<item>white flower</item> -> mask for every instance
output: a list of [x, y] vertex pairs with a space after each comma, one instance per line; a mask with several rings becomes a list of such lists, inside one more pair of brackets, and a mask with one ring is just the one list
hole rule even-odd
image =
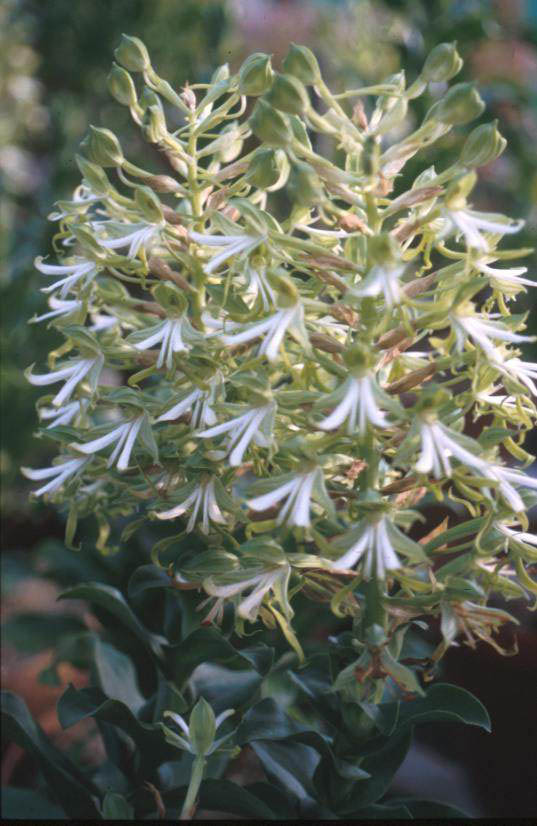
[[140, 222], [136, 224], [115, 224], [114, 227], [123, 232], [119, 237], [106, 239], [97, 238], [101, 246], [110, 249], [120, 249], [127, 246], [129, 247], [127, 254], [127, 258], [134, 258], [137, 254], [140, 248], [149, 249], [152, 244], [164, 225], [163, 223], [154, 224], [146, 222]]
[[523, 361], [517, 358], [511, 358], [502, 362], [504, 363], [495, 362], [493, 366], [509, 378], [514, 378], [526, 386], [533, 395], [537, 396], [537, 386], [533, 380], [537, 378], [537, 364]]
[[41, 289], [42, 293], [49, 293], [61, 287], [59, 295], [63, 299], [68, 293], [79, 281], [83, 280], [84, 284], [88, 284], [97, 273], [97, 267], [95, 263], [83, 258], [77, 258], [73, 264], [61, 265], [54, 265], [43, 263], [42, 256], [35, 259], [35, 267], [42, 273], [46, 275], [64, 275], [65, 277], [60, 279], [49, 286]]
[[162, 367], [165, 361], [167, 369], [171, 369], [173, 365], [173, 354], [179, 352], [184, 352], [190, 349], [190, 346], [183, 341], [183, 329], [185, 325], [185, 318], [177, 318], [163, 321], [152, 327], [146, 331], [141, 331], [135, 335], [140, 335], [144, 332], [148, 333], [147, 337], [132, 345], [139, 350], [145, 350], [160, 342], [162, 343], [156, 365], [157, 368]]
[[197, 434], [198, 438], [212, 438], [227, 432], [230, 433], [226, 451], [229, 455], [229, 463], [231, 467], [236, 467], [241, 465], [244, 453], [252, 440], [261, 447], [269, 447], [270, 443], [276, 405], [270, 402], [269, 404], [253, 408], [227, 422], [217, 425]]
[[244, 234], [232, 235], [208, 235], [190, 231], [189, 235], [192, 240], [199, 244], [211, 247], [222, 247], [222, 250], [213, 257], [204, 267], [206, 274], [210, 274], [215, 271], [218, 267], [232, 256], [246, 251], [250, 252], [258, 246], [265, 240], [263, 236], [253, 236]]
[[78, 300], [62, 300], [53, 295], [48, 300], [49, 305], [52, 309], [52, 311], [31, 319], [29, 323], [36, 323], [50, 318], [70, 315], [80, 311], [83, 305], [83, 302]]
[[476, 393], [475, 398], [482, 403], [497, 406], [507, 411], [517, 412], [521, 407], [529, 416], [533, 413], [531, 403], [526, 399], [509, 395], [494, 395], [500, 387], [493, 386], [487, 391], [481, 391]]
[[484, 274], [490, 277], [492, 284], [500, 289], [506, 287], [516, 287], [525, 285], [534, 287], [537, 286], [537, 282], [521, 277], [527, 271], [527, 267], [519, 267], [504, 269], [494, 268], [482, 261], [477, 261], [474, 266]]
[[42, 386], [52, 384], [62, 380], [66, 380], [65, 384], [51, 402], [57, 407], [61, 406], [64, 402], [68, 401], [72, 393], [78, 384], [92, 371], [91, 381], [95, 384], [104, 363], [104, 356], [101, 354], [93, 358], [80, 358], [72, 360], [59, 369], [49, 373], [40, 375], [35, 375], [27, 370], [26, 376], [29, 382], [33, 385]]
[[332, 413], [317, 425], [322, 430], [332, 430], [339, 427], [347, 419], [347, 432], [349, 436], [357, 431], [362, 435], [366, 432], [368, 425], [372, 425], [384, 428], [390, 425], [385, 415], [378, 407], [375, 399], [376, 391], [376, 383], [373, 377], [367, 375], [360, 378], [351, 377], [346, 380], [340, 389], [338, 395], [344, 393], [343, 397]]
[[34, 492], [35, 497], [58, 490], [68, 478], [78, 471], [90, 459], [85, 458], [70, 458], [60, 464], [48, 468], [40, 469], [21, 468], [22, 473], [29, 479], [34, 480], [50, 479], [52, 480]]
[[211, 578], [206, 579], [203, 584], [204, 589], [208, 594], [222, 599], [237, 595], [247, 588], [254, 586], [250, 594], [238, 604], [237, 609], [239, 616], [252, 622], [256, 620], [262, 600], [267, 592], [279, 587], [285, 594], [291, 571], [290, 566], [286, 564], [278, 567], [274, 570], [260, 573], [236, 583], [225, 585], [215, 584]]
[[78, 415], [85, 411], [89, 403], [89, 399], [81, 399], [69, 403], [59, 408], [51, 408], [43, 407], [39, 408], [38, 413], [40, 419], [45, 420], [53, 419], [47, 426], [47, 429], [62, 425], [67, 425]]
[[482, 250], [486, 252], [489, 251], [489, 242], [480, 232], [488, 232], [501, 235], [518, 232], [525, 223], [521, 220], [510, 223], [499, 220], [497, 216], [475, 211], [467, 208], [461, 209], [446, 209], [445, 214], [448, 224], [446, 235], [452, 231], [459, 235], [463, 235], [468, 247]]
[[289, 327], [301, 338], [304, 338], [301, 328], [303, 327], [303, 309], [301, 304], [297, 303], [291, 307], [280, 309], [271, 316], [244, 329], [240, 332], [221, 336], [223, 343], [229, 346], [233, 346], [264, 336], [258, 352], [258, 356], [265, 355], [270, 362], [277, 361], [279, 348]]
[[145, 417], [145, 413], [128, 422], [124, 422], [105, 435], [84, 444], [73, 443], [69, 446], [85, 454], [93, 454], [110, 445], [116, 442], [116, 445], [107, 463], [107, 467], [111, 468], [117, 459], [117, 470], [122, 471], [127, 469], [131, 453], [135, 442]]
[[517, 334], [508, 329], [497, 324], [489, 319], [485, 320], [476, 316], [453, 314], [451, 318], [456, 338], [457, 350], [462, 351], [466, 337], [470, 337], [494, 363], [498, 361], [497, 349], [493, 341], [494, 339], [516, 343], [534, 341], [536, 337]]
[[110, 316], [103, 313], [94, 312], [89, 314], [92, 322], [88, 329], [94, 332], [99, 332], [103, 330], [108, 330], [119, 323], [119, 319], [114, 316]]
[[246, 272], [248, 281], [246, 290], [243, 297], [248, 300], [252, 299], [250, 307], [254, 302], [260, 294], [264, 310], [267, 311], [276, 304], [276, 295], [267, 278], [264, 270], [260, 271], [252, 267], [248, 266]]
[[321, 473], [320, 468], [306, 473], [295, 475], [275, 489], [267, 493], [254, 498], [247, 501], [247, 505], [253, 510], [261, 512], [272, 507], [282, 500], [287, 499], [276, 520], [276, 524], [280, 525], [285, 521], [291, 526], [310, 527], [310, 517], [311, 499], [314, 485]]
[[344, 555], [332, 563], [331, 568], [338, 570], [346, 570], [352, 568], [358, 560], [365, 556], [363, 572], [366, 579], [370, 578], [376, 573], [377, 577], [384, 578], [386, 570], [392, 570], [400, 567], [400, 563], [389, 535], [389, 521], [384, 517], [374, 524], [365, 522], [362, 530], [358, 532], [358, 538]]
[[522, 499], [512, 484], [517, 484], [521, 487], [527, 487], [537, 489], [537, 478], [531, 476], [520, 471], [497, 465], [488, 465], [486, 472], [487, 477], [499, 482], [499, 491], [505, 500], [516, 513], [524, 512], [526, 507]]
[[[173, 735], [173, 744], [179, 746], [194, 755], [198, 754], [190, 739], [190, 731], [189, 726], [181, 715], [175, 712], [169, 711], [164, 711], [164, 716], [172, 720], [182, 730], [185, 735], [186, 739], [177, 734], [174, 730]], [[229, 717], [234, 714], [235, 709], [227, 709], [215, 717], [215, 731], [219, 728], [222, 723]], [[230, 735], [213, 742], [205, 753], [205, 757], [211, 755]]]
[[352, 237], [352, 233], [349, 233], [344, 230], [331, 230], [316, 228], [302, 224], [296, 224], [295, 229], [302, 231], [306, 233], [312, 234], [327, 238], [339, 239]]
[[391, 307], [400, 302], [402, 297], [402, 293], [400, 283], [400, 278], [404, 271], [405, 266], [399, 266], [388, 268], [378, 266], [374, 266], [369, 272], [361, 284], [358, 287], [350, 289], [352, 293], [358, 296], [376, 296], [383, 293], [387, 307]]
[[157, 422], [166, 421], [173, 421], [191, 410], [191, 416], [190, 425], [193, 430], [205, 425], [210, 426], [216, 424], [217, 418], [212, 407], [214, 403], [217, 387], [222, 381], [222, 375], [218, 373], [209, 381], [209, 390], [196, 389], [187, 395], [180, 401], [156, 419]]
[[192, 492], [186, 497], [184, 501], [167, 511], [161, 512], [155, 512], [155, 516], [159, 519], [164, 520], [174, 519], [182, 515], [188, 510], [193, 509], [186, 528], [186, 532], [193, 532], [200, 509], [202, 521], [201, 529], [204, 534], [209, 534], [209, 520], [221, 524], [225, 524], [226, 520], [221, 511], [216, 500], [214, 478], [196, 486]]
[[414, 468], [420, 473], [426, 474], [432, 471], [435, 478], [439, 479], [445, 476], [450, 477], [451, 473], [450, 457], [452, 456], [464, 465], [472, 468], [483, 474], [487, 474], [489, 467], [487, 462], [479, 458], [461, 446], [450, 434], [449, 429], [439, 422], [428, 423], [424, 422], [420, 425], [421, 447], [421, 454]]
[[512, 539], [519, 542], [537, 546], [537, 535], [524, 532], [521, 529], [515, 530], [499, 523], [495, 523], [495, 527], [509, 539]]

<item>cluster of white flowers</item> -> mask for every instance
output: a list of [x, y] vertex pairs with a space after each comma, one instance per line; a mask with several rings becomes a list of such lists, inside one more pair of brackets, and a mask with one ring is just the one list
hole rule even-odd
[[[66, 255], [58, 264], [35, 260], [40, 273], [60, 278], [45, 288], [51, 310], [33, 321], [49, 321], [65, 338], [66, 359], [44, 373], [28, 372], [28, 380], [39, 387], [64, 381], [62, 388], [38, 407], [46, 432], [62, 443], [60, 460], [47, 469], [23, 471], [32, 480], [50, 479], [34, 493], [68, 499], [76, 491], [79, 512], [99, 482], [101, 502], [121, 487], [124, 508], [132, 485], [131, 512], [145, 508], [161, 520], [185, 519], [184, 530], [219, 536], [251, 524], [284, 546], [292, 532], [331, 577], [352, 569], [386, 586], [410, 569], [425, 582], [431, 558], [406, 534], [411, 522], [397, 514], [405, 495], [418, 507], [424, 492], [465, 503], [469, 516], [504, 523], [523, 518], [529, 498], [523, 489], [537, 489], [537, 477], [506, 465], [501, 445], [521, 460], [525, 456], [516, 437], [536, 418], [537, 366], [522, 359], [519, 346], [531, 341], [519, 316], [508, 316], [504, 302], [533, 284], [524, 267], [494, 268], [501, 239], [520, 230], [522, 222], [476, 212], [466, 202], [476, 177], [472, 166], [495, 159], [504, 145], [494, 123], [482, 127], [479, 160], [474, 164], [469, 150], [443, 173], [430, 169], [406, 192], [390, 197], [403, 163], [431, 138], [482, 113], [480, 98], [463, 84], [436, 105], [424, 127], [363, 167], [364, 135], [380, 145], [386, 95], [378, 99], [365, 133], [323, 85], [317, 88], [333, 114], [310, 116], [288, 90], [307, 82], [315, 86], [318, 68], [310, 51], [294, 46], [286, 70], [295, 76], [286, 93], [258, 104], [245, 125], [210, 144], [237, 102], [273, 82], [269, 59], [261, 56], [256, 84], [247, 70], [232, 77], [224, 67], [194, 107], [180, 112], [185, 124], [172, 136], [157, 118], [145, 132], [170, 161], [178, 179], [150, 174], [126, 162], [117, 137], [105, 129], [93, 129], [86, 145], [88, 159], [79, 158], [86, 197], [76, 197], [55, 214]], [[253, 591], [238, 604], [240, 617], [254, 619], [273, 588], [280, 589], [284, 568], [270, 570], [223, 585], [209, 584], [206, 592], [220, 600]], [[339, 168], [308, 145], [307, 130], [338, 138], [350, 161]], [[473, 439], [464, 434], [466, 412], [492, 416], [492, 429]], [[285, 186], [293, 208], [279, 222], [272, 216], [272, 191]], [[253, 132], [263, 149], [241, 157], [243, 138]], [[428, 272], [430, 251], [450, 259], [434, 273]], [[479, 297], [490, 284], [493, 296], [484, 306]], [[140, 50], [139, 40], [128, 39], [128, 49]]]

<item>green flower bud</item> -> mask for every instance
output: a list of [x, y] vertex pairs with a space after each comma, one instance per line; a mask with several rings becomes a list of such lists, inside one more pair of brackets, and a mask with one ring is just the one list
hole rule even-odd
[[188, 303], [183, 293], [175, 284], [165, 283], [159, 283], [151, 291], [156, 301], [165, 309], [168, 316], [173, 317], [179, 317], [184, 314], [188, 307]]
[[142, 213], [145, 219], [151, 223], [157, 223], [163, 220], [162, 208], [159, 199], [149, 187], [145, 186], [137, 186], [135, 192], [135, 203]]
[[145, 184], [156, 192], [169, 193], [174, 193], [181, 190], [181, 186], [173, 177], [166, 175], [155, 175], [144, 178]]
[[193, 752], [200, 757], [207, 754], [214, 741], [216, 730], [215, 716], [212, 708], [204, 698], [200, 697], [193, 709], [190, 716], [189, 725], [189, 734]]
[[292, 133], [287, 119], [264, 100], [261, 99], [257, 101], [249, 121], [250, 128], [256, 137], [262, 142], [272, 146], [280, 147], [284, 147], [289, 144], [292, 139]]
[[375, 358], [367, 347], [362, 342], [357, 342], [350, 348], [343, 353], [342, 356], [345, 365], [353, 371], [353, 373], [365, 373], [374, 364]]
[[120, 144], [113, 132], [107, 129], [90, 126], [90, 131], [88, 135], [81, 144], [86, 148], [90, 159], [92, 162], [102, 167], [117, 167], [123, 165], [124, 159]]
[[452, 43], [442, 43], [438, 45], [430, 52], [425, 61], [421, 74], [422, 79], [426, 81], [435, 83], [448, 81], [456, 75], [462, 67], [463, 61], [456, 49], [456, 42]]
[[113, 67], [107, 79], [107, 86], [110, 93], [120, 104], [128, 106], [134, 106], [137, 102], [137, 96], [135, 86], [131, 77], [127, 71], [116, 64], [113, 64]]
[[163, 137], [167, 136], [168, 132], [164, 112], [161, 106], [150, 105], [146, 110], [144, 114], [143, 123], [144, 134], [147, 140], [152, 143], [158, 143]]
[[161, 101], [158, 95], [153, 90], [146, 86], [143, 89], [139, 99], [139, 103], [141, 107], [145, 110], [151, 106], [156, 106], [162, 109]]
[[325, 199], [320, 179], [312, 166], [304, 162], [299, 162], [292, 163], [287, 186], [287, 190], [291, 201], [300, 206], [308, 207]]
[[451, 182], [445, 193], [445, 204], [450, 209], [459, 209], [465, 207], [467, 197], [471, 192], [477, 181], [477, 174], [473, 171], [469, 173], [458, 177]]
[[151, 64], [148, 52], [144, 44], [139, 38], [131, 37], [123, 34], [119, 45], [114, 53], [117, 60], [126, 70], [134, 72], [142, 72], [150, 68]]
[[283, 186], [287, 180], [289, 173], [290, 166], [285, 153], [282, 149], [275, 149], [262, 147], [255, 152], [251, 160], [249, 169], [245, 176], [248, 183], [260, 189], [273, 191], [275, 187]]
[[283, 61], [282, 66], [285, 72], [297, 78], [305, 84], [315, 85], [321, 78], [319, 66], [316, 57], [309, 48], [292, 43], [288, 53]]
[[105, 172], [101, 167], [91, 162], [77, 154], [75, 157], [79, 170], [93, 191], [97, 195], [106, 195], [110, 189], [110, 184]]
[[370, 266], [393, 266], [397, 264], [398, 260], [398, 248], [397, 243], [393, 237], [388, 233], [383, 233], [376, 236], [372, 236], [368, 241], [368, 254]]
[[259, 96], [269, 89], [272, 82], [273, 73], [271, 65], [271, 56], [263, 53], [254, 53], [245, 60], [239, 71], [239, 90], [242, 95]]
[[467, 167], [474, 167], [486, 165], [500, 156], [506, 147], [507, 141], [500, 133], [497, 128], [497, 120], [491, 123], [480, 125], [473, 130], [467, 138], [461, 152], [460, 160], [461, 164]]
[[292, 114], [301, 114], [308, 109], [310, 103], [307, 92], [301, 81], [291, 75], [277, 74], [271, 88], [266, 96], [266, 100], [277, 109]]
[[478, 117], [484, 110], [485, 104], [474, 86], [468, 83], [459, 83], [450, 88], [444, 97], [435, 105], [434, 118], [442, 122], [453, 125], [462, 125]]

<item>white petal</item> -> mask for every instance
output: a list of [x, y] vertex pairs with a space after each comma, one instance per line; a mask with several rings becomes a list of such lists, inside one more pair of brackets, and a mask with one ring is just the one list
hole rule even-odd
[[300, 477], [293, 479], [268, 493], [247, 501], [247, 505], [253, 510], [261, 512], [270, 508], [276, 504], [282, 499], [293, 491], [297, 489], [300, 483]]

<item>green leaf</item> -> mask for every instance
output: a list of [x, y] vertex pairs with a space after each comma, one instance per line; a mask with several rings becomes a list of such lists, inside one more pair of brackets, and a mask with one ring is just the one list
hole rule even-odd
[[313, 776], [320, 759], [318, 754], [313, 748], [299, 743], [279, 742], [272, 740], [256, 740], [249, 744], [258, 756], [269, 779], [296, 795], [300, 799], [307, 797], [315, 797], [315, 792], [313, 784]]
[[361, 764], [361, 768], [370, 774], [370, 778], [355, 785], [351, 793], [344, 803], [340, 805], [338, 811], [343, 814], [348, 814], [378, 801], [388, 789], [396, 772], [405, 758], [411, 743], [412, 737], [412, 729], [408, 729], [383, 742], [379, 749], [365, 756]]
[[480, 727], [489, 733], [491, 729], [490, 717], [481, 702], [466, 690], [453, 685], [437, 683], [429, 688], [425, 697], [407, 702], [399, 702], [379, 705], [378, 710], [380, 715], [378, 723], [384, 734], [389, 735], [396, 730], [401, 730], [411, 725], [432, 722], [457, 722]]
[[122, 795], [114, 792], [108, 792], [104, 799], [102, 809], [102, 817], [106, 820], [134, 820], [134, 812], [133, 808]]
[[140, 772], [142, 773], [170, 758], [171, 751], [165, 742], [161, 732], [155, 725], [140, 722], [125, 704], [117, 700], [109, 699], [100, 688], [90, 687], [77, 690], [71, 684], [58, 701], [57, 710], [58, 718], [63, 728], [67, 728], [88, 717], [93, 717], [102, 722], [114, 725], [130, 737], [136, 745], [141, 763]]
[[28, 653], [34, 653], [45, 649], [54, 647], [60, 637], [64, 635], [82, 632], [87, 630], [85, 625], [81, 618], [73, 615], [34, 613], [28, 612], [9, 617], [3, 625], [3, 632], [5, 641], [21, 652]]
[[390, 806], [404, 806], [409, 812], [413, 819], [432, 820], [439, 818], [462, 819], [469, 819], [470, 816], [455, 807], [448, 804], [435, 801], [423, 800], [416, 800], [409, 798], [400, 798], [396, 800], [390, 800]]
[[258, 820], [269, 820], [278, 819], [277, 815], [270, 809], [268, 805], [246, 789], [230, 781], [222, 779], [208, 779], [203, 781], [200, 790], [199, 807], [211, 810], [238, 815], [248, 818], [254, 818]]
[[29, 788], [19, 788], [8, 786], [2, 788], [2, 816], [6, 823], [13, 820], [67, 820], [68, 816], [63, 809], [56, 804], [51, 802], [37, 792]]
[[216, 662], [220, 664], [242, 666], [247, 665], [252, 666], [264, 676], [271, 667], [273, 656], [273, 650], [262, 644], [258, 644], [247, 649], [237, 650], [215, 629], [209, 628], [199, 628], [186, 637], [182, 643], [171, 649], [175, 672], [175, 681], [180, 684], [187, 679], [198, 665], [205, 662]]
[[72, 587], [60, 594], [58, 599], [81, 599], [86, 600], [104, 609], [112, 615], [134, 634], [143, 645], [158, 659], [163, 659], [163, 646], [165, 639], [159, 635], [149, 632], [140, 622], [130, 608], [122, 594], [116, 588], [100, 583], [92, 582]]
[[97, 638], [95, 644], [94, 661], [100, 687], [108, 698], [121, 701], [136, 714], [145, 701], [138, 688], [135, 668], [129, 657], [124, 654], [108, 643], [104, 642]]
[[2, 715], [4, 726], [4, 736], [30, 753], [36, 760], [47, 782], [54, 791], [58, 799], [68, 816], [75, 819], [95, 818], [99, 815], [92, 798], [97, 791], [92, 782], [82, 774], [75, 764], [73, 763], [53, 745], [32, 717], [24, 701], [12, 692], [2, 692]]
[[377, 820], [392, 821], [409, 819], [413, 819], [413, 815], [407, 805], [402, 802], [395, 804], [390, 800], [390, 804], [374, 804], [360, 809], [348, 815], [349, 819], [356, 820]]
[[173, 581], [164, 569], [152, 564], [149, 564], [138, 567], [131, 576], [128, 585], [128, 594], [130, 598], [136, 597], [140, 594], [149, 589], [160, 588], [168, 588], [172, 587]]
[[263, 680], [263, 676], [254, 670], [234, 670], [211, 663], [203, 663], [199, 670], [200, 674], [196, 673], [192, 680], [195, 686], [196, 694], [204, 696], [211, 704], [216, 714], [230, 708], [238, 709], [248, 704], [257, 692]]
[[277, 705], [275, 701], [266, 697], [250, 709], [244, 717], [237, 731], [236, 740], [239, 745], [251, 744], [254, 740], [280, 740], [304, 730], [304, 727], [299, 725], [289, 718]]
[[254, 795], [268, 806], [280, 820], [298, 819], [299, 813], [299, 799], [287, 789], [282, 789], [266, 782], [256, 782], [245, 787], [245, 790]]

